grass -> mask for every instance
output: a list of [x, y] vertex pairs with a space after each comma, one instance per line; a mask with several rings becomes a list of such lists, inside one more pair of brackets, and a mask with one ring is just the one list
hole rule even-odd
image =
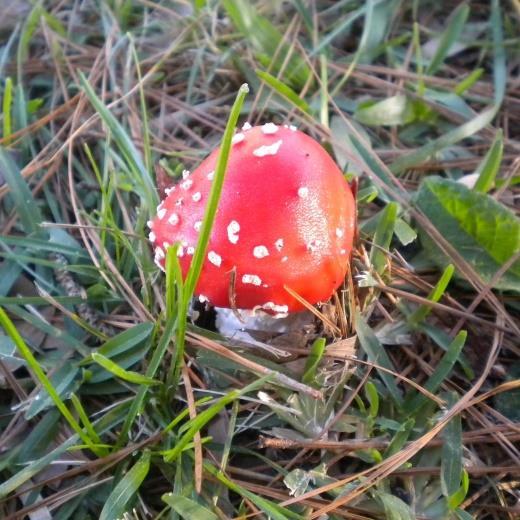
[[[520, 236], [518, 205], [520, 131], [518, 5], [497, 2], [295, 1], [280, 3], [263, 0], [154, 1], [120, 0], [96, 3], [18, 2], [0, 22], [1, 119], [0, 174], [0, 518], [15, 519], [34, 513], [52, 519], [238, 518], [309, 519], [513, 519], [518, 517], [519, 438]], [[212, 313], [202, 308], [196, 324], [187, 317], [222, 189], [232, 130], [244, 121], [294, 124], [320, 141], [336, 160], [357, 191], [359, 221], [350, 274], [331, 302], [309, 312], [310, 327], [259, 340], [287, 354], [285, 358], [232, 342], [207, 325]], [[221, 141], [223, 148], [193, 265], [187, 280], [182, 280], [174, 248], [169, 249], [166, 278], [156, 268], [146, 236], [146, 223], [155, 213], [165, 173], [193, 169]]]

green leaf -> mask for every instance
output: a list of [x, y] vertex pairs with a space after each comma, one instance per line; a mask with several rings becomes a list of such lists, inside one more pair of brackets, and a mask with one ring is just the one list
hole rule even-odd
[[199, 504], [195, 501], [179, 494], [170, 493], [162, 495], [161, 499], [173, 509], [178, 514], [183, 518], [189, 520], [217, 520], [220, 518], [207, 508]]
[[110, 494], [105, 503], [100, 515], [100, 520], [116, 520], [120, 518], [129, 507], [129, 503], [132, 498], [137, 492], [139, 488], [149, 471], [150, 463], [150, 452], [146, 450], [137, 462], [126, 474], [116, 486]]
[[494, 141], [475, 173], [478, 174], [478, 178], [473, 190], [486, 193], [492, 188], [502, 160], [503, 152], [503, 133], [501, 129], [499, 129], [496, 134]]
[[[356, 330], [361, 347], [365, 352], [370, 361], [388, 370], [395, 372], [395, 368], [392, 363], [388, 355], [374, 333], [365, 321], [358, 309], [355, 316]], [[402, 403], [402, 397], [392, 375], [385, 371], [375, 368], [390, 393], [395, 403], [401, 408]]]
[[451, 48], [460, 36], [465, 25], [470, 11], [468, 4], [462, 3], [452, 13], [447, 23], [447, 27], [442, 34], [438, 43], [435, 54], [433, 56], [426, 73], [433, 76], [439, 69], [448, 55]]
[[354, 114], [355, 119], [361, 123], [370, 126], [391, 126], [404, 125], [414, 120], [414, 112], [413, 105], [405, 95], [397, 95], [378, 102], [366, 102], [359, 105]]
[[136, 372], [126, 370], [99, 353], [93, 353], [92, 356], [93, 361], [97, 363], [115, 376], [128, 382], [141, 385], [155, 385], [160, 384], [160, 381], [140, 374]]
[[[415, 199], [417, 206], [430, 220], [437, 229], [475, 269], [486, 282], [490, 282], [495, 273], [520, 250], [520, 220], [509, 210], [486, 194], [473, 191], [456, 182], [435, 177], [431, 177], [422, 182]], [[495, 285], [495, 288], [520, 291], [520, 261], [516, 261]], [[440, 266], [446, 266], [450, 261], [439, 249], [429, 236], [421, 231], [420, 236], [422, 242], [432, 259]]]

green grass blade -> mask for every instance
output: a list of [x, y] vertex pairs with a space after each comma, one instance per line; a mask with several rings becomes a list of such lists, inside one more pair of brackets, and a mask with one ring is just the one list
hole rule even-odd
[[473, 189], [480, 192], [487, 193], [493, 186], [501, 164], [503, 153], [503, 134], [502, 129], [499, 129], [496, 134], [494, 141], [475, 173], [478, 173], [478, 178]]
[[441, 459], [441, 485], [444, 496], [450, 497], [458, 491], [460, 486], [463, 467], [462, 456], [463, 458], [462, 433], [462, 427], [460, 415], [456, 415], [448, 423], [443, 432], [443, 443]]
[[497, 111], [497, 106], [491, 106], [479, 114], [469, 121], [447, 132], [442, 136], [437, 138], [409, 153], [403, 155], [397, 159], [391, 164], [390, 169], [395, 173], [400, 173], [429, 159], [432, 155], [441, 150], [475, 134], [491, 123], [495, 116]]
[[0, 498], [4, 498], [10, 493], [20, 488], [25, 483], [60, 457], [78, 441], [78, 435], [74, 435], [60, 444], [54, 449], [39, 459], [32, 461], [11, 477], [0, 484]]
[[288, 509], [278, 505], [273, 502], [251, 492], [234, 482], [221, 472], [208, 463], [204, 461], [204, 469], [216, 478], [230, 490], [245, 498], [249, 499], [253, 503], [260, 509], [266, 513], [272, 520], [287, 520], [292, 519], [297, 520], [301, 520], [301, 515], [294, 513]]
[[[154, 377], [161, 363], [165, 353], [172, 338], [177, 325], [176, 320], [172, 319], [166, 323], [163, 333], [153, 354], [146, 371], [145, 375], [150, 378]], [[132, 401], [130, 408], [127, 414], [118, 439], [116, 444], [116, 448], [120, 448], [125, 443], [128, 438], [128, 434], [135, 419], [143, 406], [145, 397], [149, 388], [148, 386], [142, 385], [139, 389], [135, 397]]]
[[92, 353], [92, 360], [115, 376], [128, 382], [141, 385], [157, 385], [161, 383], [158, 380], [145, 376], [133, 371], [129, 371], [124, 369], [112, 361], [101, 354], [97, 353]]
[[[101, 440], [87, 414], [80, 400], [75, 393], [71, 393], [70, 397], [73, 405], [85, 429], [95, 444], [99, 445], [102, 444]], [[109, 454], [106, 451], [104, 455]]]
[[116, 520], [122, 517], [129, 507], [129, 503], [136, 493], [149, 471], [150, 467], [150, 452], [147, 449], [136, 463], [125, 475], [113, 490], [107, 499], [103, 508], [100, 514], [100, 520]]
[[480, 78], [484, 72], [484, 69], [480, 68], [473, 71], [465, 78], [457, 84], [453, 91], [456, 94], [460, 96], [465, 92], [471, 88]]
[[383, 454], [383, 458], [388, 458], [398, 452], [403, 448], [411, 433], [415, 424], [415, 419], [409, 418], [402, 424], [400, 429], [396, 433], [392, 439], [390, 443], [386, 449]]
[[78, 434], [85, 444], [89, 446], [93, 452], [99, 455], [99, 450], [94, 447], [91, 439], [82, 429], [59, 396], [29, 348], [4, 310], [0, 307], [0, 323], [14, 342], [21, 355], [26, 361], [29, 367], [34, 374], [36, 378], [49, 395], [58, 409], [74, 431]]
[[493, 43], [493, 72], [494, 94], [494, 101], [497, 108], [502, 102], [505, 94], [508, 76], [506, 61], [506, 53], [503, 36], [502, 17], [500, 4], [498, 0], [492, 0], [491, 9], [491, 16], [490, 20]]
[[155, 211], [158, 202], [158, 198], [152, 177], [144, 165], [140, 154], [136, 148], [127, 132], [107, 108], [99, 98], [81, 71], [79, 72], [80, 83], [83, 90], [103, 121], [109, 128], [134, 177], [134, 180], [141, 196], [146, 203], [147, 210], [151, 212]]
[[160, 498], [167, 504], [178, 514], [184, 519], [189, 520], [219, 520], [219, 517], [214, 513], [194, 500], [179, 494], [169, 493], [164, 495]]
[[[368, 325], [358, 309], [355, 316], [356, 330], [361, 347], [367, 355], [369, 361], [395, 373], [395, 368], [385, 350], [374, 333]], [[401, 408], [403, 401], [401, 394], [392, 375], [385, 371], [376, 369], [381, 379], [384, 383], [397, 406]]]
[[382, 213], [377, 225], [370, 254], [370, 260], [374, 269], [380, 274], [386, 269], [386, 256], [385, 252], [388, 251], [393, 236], [399, 205], [394, 202], [390, 202], [382, 211]]
[[313, 343], [311, 347], [310, 351], [305, 363], [304, 374], [302, 378], [302, 382], [312, 386], [316, 386], [316, 374], [317, 370], [325, 352], [326, 346], [326, 338], [317, 338]]
[[[450, 344], [447, 351], [444, 355], [434, 371], [422, 387], [431, 393], [435, 393], [440, 387], [443, 382], [449, 375], [453, 367], [458, 360], [464, 346], [467, 336], [467, 331], [460, 331]], [[424, 404], [430, 400], [423, 393], [416, 393], [412, 396], [407, 398], [404, 405], [404, 409], [407, 414], [412, 415]]]
[[42, 219], [39, 209], [25, 180], [22, 176], [19, 169], [11, 157], [8, 151], [0, 147], [0, 169], [10, 190], [8, 196], [13, 199], [24, 230], [27, 234], [32, 234], [43, 233], [39, 225]]
[[470, 10], [468, 5], [462, 2], [455, 10], [450, 17], [448, 24], [441, 36], [435, 53], [426, 72], [430, 75], [435, 75], [444, 62], [453, 44], [458, 40], [467, 21]]
[[284, 78], [296, 88], [302, 88], [312, 73], [303, 58], [292, 49], [290, 44], [283, 41], [283, 35], [266, 17], [259, 15], [256, 8], [247, 0], [223, 0], [222, 4], [232, 22], [242, 34], [245, 40], [249, 42], [260, 58], [264, 58], [274, 72], [278, 74], [284, 66]]
[[172, 449], [168, 450], [163, 453], [166, 462], [170, 462], [174, 461], [192, 440], [196, 433], [197, 433], [226, 406], [242, 396], [261, 387], [264, 383], [270, 379], [270, 376], [265, 376], [250, 384], [240, 390], [233, 390], [221, 398], [214, 404], [207, 409], [197, 414], [197, 416], [182, 427], [180, 430], [185, 432]]
[[311, 109], [307, 102], [303, 99], [289, 86], [267, 72], [256, 69], [256, 75], [282, 97], [288, 101], [295, 107], [307, 114], [311, 114]]
[[[453, 275], [455, 270], [454, 265], [449, 264], [444, 270], [439, 280], [428, 296], [427, 299], [432, 302], [437, 302], [442, 298]], [[412, 326], [416, 326], [426, 318], [431, 311], [432, 307], [427, 305], [422, 305], [416, 309], [408, 319], [409, 324]]]
[[2, 136], [4, 144], [9, 145], [11, 133], [12, 133], [12, 122], [11, 118], [12, 102], [12, 81], [9, 76], [5, 81], [5, 83], [2, 103], [3, 121], [3, 132]]

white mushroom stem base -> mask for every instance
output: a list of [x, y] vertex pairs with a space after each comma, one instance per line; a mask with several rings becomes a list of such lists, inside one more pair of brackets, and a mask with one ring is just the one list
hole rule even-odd
[[226, 308], [215, 307], [216, 315], [216, 328], [221, 335], [232, 340], [242, 342], [265, 349], [280, 357], [288, 357], [290, 354], [280, 349], [255, 340], [248, 331], [258, 331], [279, 334], [303, 330], [304, 326], [311, 324], [313, 321], [313, 316], [307, 312], [292, 313], [284, 317], [276, 317], [261, 311], [239, 310], [243, 323], [239, 320], [233, 310]]

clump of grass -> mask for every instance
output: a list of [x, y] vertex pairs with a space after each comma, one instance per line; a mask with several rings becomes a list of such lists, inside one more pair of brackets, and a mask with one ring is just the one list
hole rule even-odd
[[[396, 4], [392, 2], [292, 2], [279, 9], [274, 3], [227, 0], [223, 2], [101, 2], [98, 8], [55, 2], [17, 5], [18, 12], [0, 22], [5, 41], [0, 50], [2, 113], [0, 148], [0, 517], [14, 519], [36, 512], [47, 518], [228, 518], [254, 516], [277, 518], [515, 518], [518, 472], [518, 314], [520, 227], [517, 214], [519, 124], [518, 87], [512, 78], [519, 64], [518, 10], [506, 13], [496, 0], [485, 6], [422, 2]], [[188, 319], [188, 310], [218, 203], [232, 131], [238, 120], [289, 122], [321, 140], [356, 188], [359, 214], [358, 240], [346, 282], [330, 303], [314, 311], [314, 325], [271, 340], [290, 357], [274, 358], [259, 350], [231, 346], [225, 337]], [[145, 222], [154, 214], [158, 200], [155, 164], [172, 173], [192, 168], [222, 140], [223, 150], [193, 267], [183, 281], [174, 248], [169, 249], [166, 278], [157, 271], [145, 235]], [[249, 83], [248, 98], [240, 84]]]

